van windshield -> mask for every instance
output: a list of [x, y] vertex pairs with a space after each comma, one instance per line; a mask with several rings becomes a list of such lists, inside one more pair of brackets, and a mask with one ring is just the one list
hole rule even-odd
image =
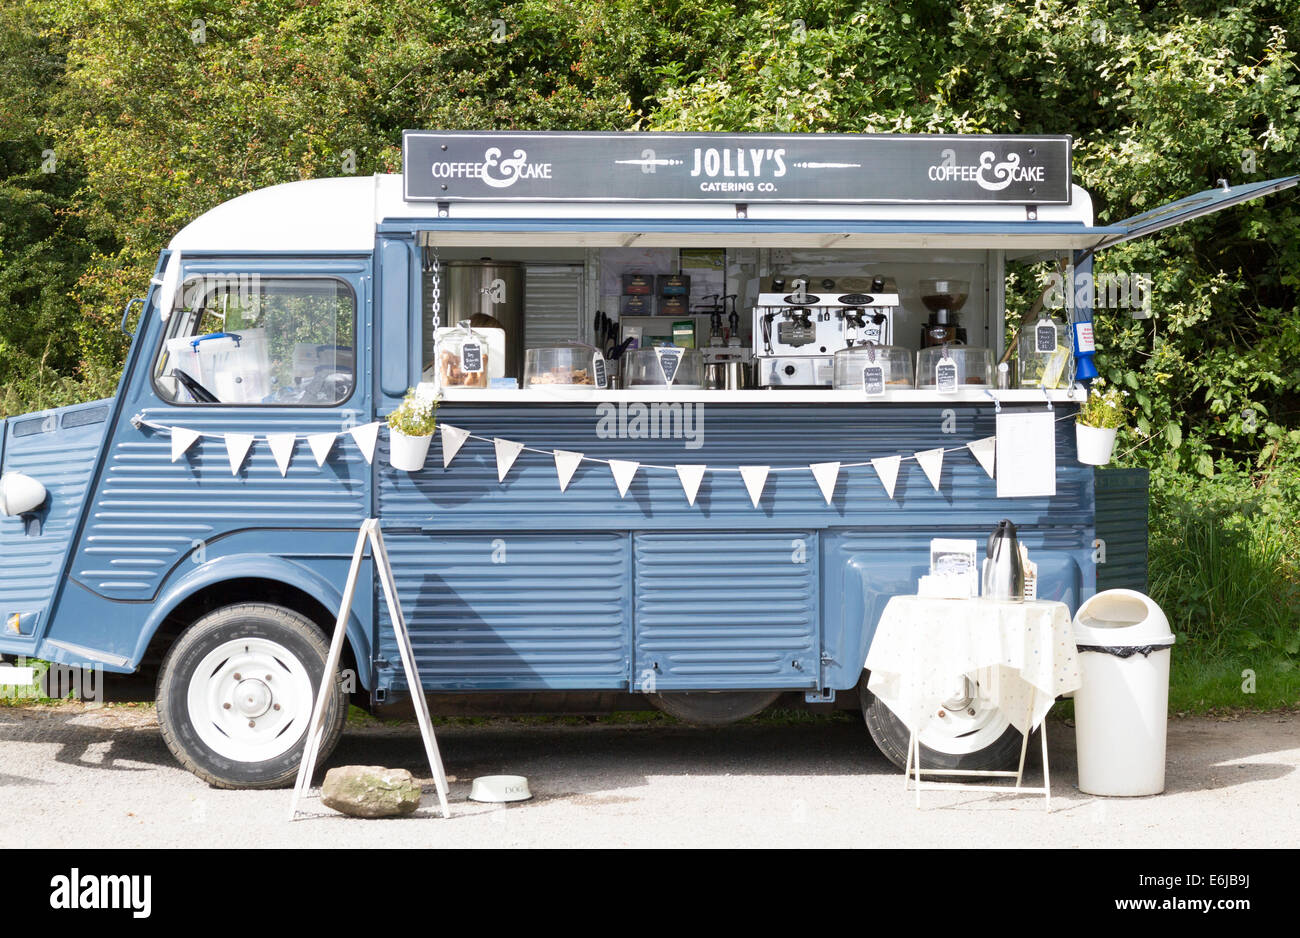
[[281, 278], [250, 274], [204, 276], [185, 281], [181, 306], [173, 312], [154, 369], [155, 386], [163, 400], [176, 404], [204, 404], [329, 406], [340, 404], [350, 396], [355, 382], [355, 297], [348, 283], [334, 278]]

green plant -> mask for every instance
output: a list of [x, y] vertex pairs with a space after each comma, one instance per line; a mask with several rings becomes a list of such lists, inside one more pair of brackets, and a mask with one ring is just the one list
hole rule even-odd
[[408, 436], [417, 437], [431, 436], [436, 428], [437, 399], [420, 395], [413, 387], [407, 393], [401, 404], [387, 418], [389, 428]]
[[1126, 423], [1127, 411], [1124, 399], [1125, 393], [1116, 388], [1107, 388], [1101, 378], [1093, 383], [1086, 401], [1081, 405], [1077, 419], [1078, 423], [1085, 426], [1101, 429], [1119, 428]]

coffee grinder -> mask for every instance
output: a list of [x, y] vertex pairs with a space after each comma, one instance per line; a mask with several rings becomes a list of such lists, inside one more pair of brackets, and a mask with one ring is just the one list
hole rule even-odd
[[928, 279], [920, 281], [921, 300], [930, 312], [929, 320], [922, 330], [921, 347], [926, 348], [944, 345], [967, 345], [967, 331], [960, 323], [958, 314], [969, 297], [969, 281], [944, 279]]

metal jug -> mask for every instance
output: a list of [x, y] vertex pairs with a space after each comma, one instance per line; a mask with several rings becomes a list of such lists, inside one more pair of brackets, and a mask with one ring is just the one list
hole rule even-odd
[[1003, 601], [1024, 602], [1024, 573], [1015, 526], [1011, 521], [1003, 519], [989, 536], [986, 549], [986, 557], [983, 562], [982, 595], [986, 598]]

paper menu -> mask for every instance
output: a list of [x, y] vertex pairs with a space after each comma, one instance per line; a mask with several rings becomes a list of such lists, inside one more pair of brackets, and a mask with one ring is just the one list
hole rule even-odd
[[996, 416], [996, 480], [998, 498], [1055, 496], [1056, 492], [1055, 415], [1052, 411], [1013, 412], [1004, 410]]

